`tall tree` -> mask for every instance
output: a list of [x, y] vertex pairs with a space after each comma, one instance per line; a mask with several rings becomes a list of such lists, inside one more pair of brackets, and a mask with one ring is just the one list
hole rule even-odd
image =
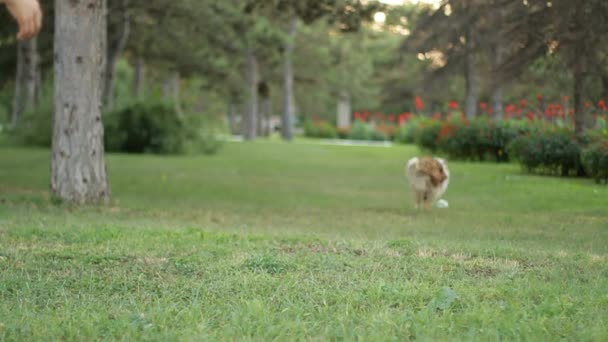
[[37, 44], [37, 40], [35, 37], [25, 41], [19, 41], [17, 44], [17, 60], [15, 84], [15, 89], [12, 114], [11, 128], [16, 128], [20, 118], [24, 112], [35, 107], [38, 101], [39, 88], [40, 84], [39, 81], [40, 77], [39, 72], [39, 58]]
[[114, 84], [116, 64], [120, 55], [123, 51], [126, 45], [129, 34], [131, 22], [129, 10], [130, 4], [129, 0], [122, 0], [118, 1], [110, 1], [111, 6], [108, 10], [108, 22], [107, 26], [108, 30], [107, 36], [108, 40], [107, 45], [106, 69], [104, 81], [103, 93], [102, 97], [105, 109], [112, 110], [114, 103]]
[[288, 141], [293, 139], [293, 126], [296, 114], [295, 111], [294, 82], [293, 55], [297, 30], [297, 18], [293, 14], [288, 20], [288, 25], [287, 34], [283, 51], [283, 93], [284, 97], [283, 104], [281, 131], [283, 139], [288, 140]]
[[253, 140], [257, 138], [258, 122], [258, 89], [259, 73], [258, 62], [254, 47], [250, 44], [246, 47], [245, 56], [246, 64], [245, 62], [246, 86], [246, 112], [244, 130], [244, 136], [245, 140]]
[[51, 190], [54, 196], [69, 202], [80, 203], [99, 203], [109, 200], [110, 194], [104, 157], [103, 130], [101, 111], [102, 81], [105, 73], [106, 53], [106, 0], [92, 0], [87, 2], [67, 0], [55, 0], [55, 70], [54, 119], [51, 167]]

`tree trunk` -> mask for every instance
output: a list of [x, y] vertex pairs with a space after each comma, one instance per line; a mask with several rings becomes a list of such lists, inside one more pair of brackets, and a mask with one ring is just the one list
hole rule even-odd
[[284, 75], [284, 106], [282, 116], [281, 131], [282, 129], [282, 138], [286, 140], [293, 140], [293, 126], [295, 118], [295, 111], [294, 88], [293, 81], [294, 77], [293, 70], [293, 54], [297, 30], [297, 17], [294, 14], [289, 20], [286, 40], [283, 53]]
[[270, 96], [270, 88], [267, 81], [264, 80], [259, 82], [258, 87], [258, 95], [260, 99], [259, 115], [258, 124], [258, 132], [260, 136], [269, 136], [270, 132], [269, 128], [272, 108]]
[[[501, 78], [499, 75], [495, 75], [492, 82], [491, 105], [494, 120], [498, 121], [503, 119], [504, 115], [503, 98], [503, 87]], [[502, 41], [499, 40], [494, 49], [494, 70], [497, 70], [503, 62], [504, 47], [502, 45]]]
[[114, 34], [109, 35], [109, 40], [107, 46], [107, 60], [103, 92], [103, 99], [104, 107], [109, 110], [113, 110], [114, 100], [114, 91], [115, 69], [118, 58], [126, 45], [130, 29], [130, 18], [127, 9], [129, 5], [129, 0], [122, 0], [121, 8], [117, 10], [121, 11], [121, 20], [118, 26], [118, 31]]
[[574, 78], [573, 82], [574, 106], [575, 110], [574, 115], [574, 125], [575, 133], [578, 135], [584, 132], [586, 125], [586, 120], [585, 116], [586, 112], [583, 99], [584, 73], [582, 64], [585, 61], [577, 61], [574, 67]]
[[144, 95], [145, 73], [145, 64], [144, 60], [141, 56], [137, 56], [135, 63], [134, 72], [133, 87], [132, 91], [133, 97], [138, 98], [142, 98]]
[[103, 128], [100, 111], [102, 90], [105, 69], [106, 19], [106, 0], [79, 1], [63, 0], [55, 0], [55, 59], [54, 116], [51, 169], [51, 191], [54, 196], [65, 201], [81, 204], [106, 202], [110, 196], [104, 159]]
[[40, 78], [38, 65], [39, 59], [37, 48], [37, 41], [35, 37], [25, 41], [19, 41], [17, 45], [17, 63], [15, 85], [15, 92], [13, 101], [13, 105], [11, 125], [12, 129], [16, 128], [23, 113], [37, 106], [39, 99], [39, 78]]
[[580, 135], [588, 128], [592, 127], [591, 116], [587, 115], [584, 103], [584, 91], [585, 83], [589, 70], [587, 69], [588, 61], [588, 57], [591, 53], [588, 49], [589, 45], [585, 41], [584, 31], [579, 28], [586, 26], [587, 15], [584, 6], [576, 6], [574, 13], [575, 29], [577, 33], [577, 38], [574, 51], [575, 55], [572, 66], [573, 72], [573, 84], [574, 106], [575, 110], [574, 117], [574, 124], [575, 134]]
[[170, 85], [172, 101], [174, 103], [175, 109], [177, 113], [182, 113], [181, 100], [181, 77], [179, 71], [175, 71], [171, 74]]
[[236, 126], [236, 108], [235, 101], [231, 98], [227, 102], [228, 120], [229, 130], [230, 134], [236, 134], [237, 131]]
[[269, 97], [262, 99], [261, 108], [263, 114], [262, 117], [262, 135], [266, 137], [270, 136], [271, 132], [272, 107], [272, 105], [271, 101]]
[[337, 110], [337, 129], [348, 129], [351, 125], [351, 98], [350, 93], [346, 90], [344, 90], [339, 93], [338, 97]]
[[465, 64], [466, 97], [465, 100], [465, 115], [467, 119], [474, 119], [477, 113], [477, 74], [474, 50], [474, 40], [472, 28], [468, 27], [466, 31], [466, 41]]
[[252, 48], [249, 44], [246, 49], [246, 73], [247, 93], [246, 91], [247, 98], [246, 113], [244, 129], [244, 140], [254, 140], [257, 136], [258, 102], [258, 65], [257, 58]]

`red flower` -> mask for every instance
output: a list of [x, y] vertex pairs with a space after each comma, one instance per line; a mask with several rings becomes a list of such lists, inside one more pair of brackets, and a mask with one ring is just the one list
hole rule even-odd
[[520, 107], [522, 108], [526, 107], [527, 101], [526, 99], [521, 99], [520, 102]]
[[534, 121], [534, 113], [530, 111], [528, 112], [527, 112], [526, 116], [529, 121]]
[[563, 102], [568, 102], [569, 100], [569, 96], [566, 95], [562, 97]]
[[516, 106], [514, 104], [510, 104], [505, 107], [505, 112], [508, 114], [514, 113], [516, 109]]
[[401, 113], [399, 116], [398, 120], [398, 124], [401, 125], [408, 120], [413, 116], [411, 113]]
[[394, 122], [395, 120], [395, 115], [391, 114], [388, 116], [388, 120], [391, 122]]
[[415, 107], [417, 111], [420, 111], [424, 108], [424, 104], [420, 96], [415, 96]]
[[604, 100], [602, 99], [603, 100], [599, 100], [597, 106], [604, 111], [608, 110], [607, 109], [607, 107]]
[[440, 132], [439, 130], [438, 139], [436, 140], [441, 140], [445, 138], [450, 136], [452, 131], [454, 130], [454, 126], [448, 123], [444, 123], [442, 126]]
[[479, 103], [479, 107], [481, 110], [485, 110], [487, 107], [487, 103], [485, 102], [481, 102]]
[[459, 109], [458, 108], [459, 105], [457, 101], [449, 101], [448, 104], [449, 108], [453, 110]]
[[543, 100], [543, 95], [541, 94], [537, 94], [537, 95], [536, 97], [539, 102]]

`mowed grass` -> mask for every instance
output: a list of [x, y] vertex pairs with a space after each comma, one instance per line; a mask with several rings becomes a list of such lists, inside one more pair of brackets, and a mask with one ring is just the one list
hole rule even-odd
[[522, 174], [518, 166], [450, 162], [451, 184], [446, 195], [450, 208], [415, 212], [403, 176], [403, 163], [418, 150], [401, 146], [390, 148], [325, 146], [300, 143], [257, 142], [248, 144], [228, 143], [219, 155], [168, 157], [124, 155], [106, 156], [114, 201], [103, 207], [74, 207], [49, 200], [49, 151], [0, 147], [0, 340], [372, 340], [608, 340], [608, 188], [587, 180], [538, 177]]

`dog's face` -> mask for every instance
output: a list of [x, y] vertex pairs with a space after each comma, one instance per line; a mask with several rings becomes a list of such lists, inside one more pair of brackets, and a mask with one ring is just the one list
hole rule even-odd
[[448, 176], [444, 166], [445, 162], [432, 158], [425, 158], [420, 160], [419, 169], [430, 177], [431, 184], [434, 186], [438, 186], [448, 178]]
[[435, 160], [434, 166], [430, 175], [431, 179], [431, 183], [435, 186], [437, 186], [446, 180], [447, 176], [443, 166], [439, 161]]

